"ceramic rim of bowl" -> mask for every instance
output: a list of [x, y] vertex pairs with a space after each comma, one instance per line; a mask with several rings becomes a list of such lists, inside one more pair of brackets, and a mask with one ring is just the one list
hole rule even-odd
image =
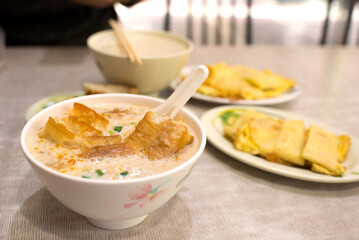
[[193, 156], [183, 163], [176, 167], [161, 173], [150, 176], [140, 178], [123, 180], [123, 181], [110, 180], [92, 179], [84, 179], [77, 176], [68, 175], [57, 171], [51, 168], [46, 166], [42, 163], [32, 156], [27, 147], [26, 140], [28, 130], [34, 122], [36, 122], [38, 118], [40, 118], [50, 112], [55, 108], [58, 108], [71, 102], [75, 102], [79, 100], [86, 99], [107, 97], [110, 99], [115, 97], [132, 98], [141, 98], [150, 100], [152, 102], [162, 103], [163, 100], [156, 98], [147, 96], [131, 94], [118, 94], [101, 94], [89, 95], [66, 100], [62, 102], [53, 105], [43, 110], [38, 113], [27, 122], [23, 128], [21, 134], [21, 147], [28, 160], [30, 161], [38, 167], [47, 172], [58, 177], [79, 182], [84, 182], [90, 184], [105, 184], [103, 185], [112, 184], [118, 184], [137, 183], [150, 181], [158, 178], [165, 177], [184, 168], [193, 163], [196, 164], [196, 163], [204, 150], [206, 143], [206, 133], [204, 128], [197, 117], [193, 114], [185, 109], [181, 110], [195, 122], [198, 127], [199, 132], [202, 136], [202, 140], [197, 151]]
[[[185, 37], [175, 34], [171, 32], [162, 31], [148, 30], [126, 30], [126, 32], [131, 32], [160, 35], [177, 40], [179, 40], [187, 45], [186, 49], [178, 52], [161, 56], [145, 57], [140, 57], [142, 61], [143, 60], [158, 59], [163, 59], [176, 57], [182, 55], [189, 54], [193, 50], [194, 46], [193, 42], [189, 39]], [[86, 41], [88, 48], [95, 52], [108, 56], [125, 59], [129, 57], [125, 55], [113, 54], [104, 52], [99, 50], [99, 48], [95, 47], [93, 41], [94, 43], [95, 39], [101, 35], [114, 31], [110, 30], [104, 30], [95, 33], [89, 36]]]

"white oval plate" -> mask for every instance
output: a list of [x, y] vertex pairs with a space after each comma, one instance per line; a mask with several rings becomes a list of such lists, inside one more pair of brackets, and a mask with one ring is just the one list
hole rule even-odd
[[25, 114], [25, 118], [27, 122], [30, 118], [31, 118], [37, 113], [49, 106], [61, 101], [79, 96], [83, 96], [84, 95], [84, 91], [74, 91], [76, 92], [71, 92], [58, 94], [47, 97], [44, 98], [37, 101], [30, 106], [27, 110]]
[[[346, 183], [359, 181], [359, 140], [355, 137], [338, 129], [325, 124], [325, 123], [289, 112], [270, 108], [261, 107], [231, 106], [233, 105], [213, 108], [202, 115], [201, 120], [206, 130], [208, 139], [216, 148], [233, 158], [239, 161], [262, 170], [283, 176], [296, 179], [314, 182], [333, 183]], [[308, 127], [311, 124], [315, 124], [337, 135], [345, 134], [350, 136], [352, 143], [350, 150], [344, 163], [343, 164], [346, 168], [345, 174], [341, 177], [328, 176], [323, 174], [316, 173], [309, 170], [287, 166], [271, 162], [269, 162], [263, 158], [246, 153], [235, 149], [232, 142], [231, 142], [223, 136], [222, 124], [219, 115], [224, 111], [230, 110], [232, 109], [240, 110], [253, 109], [271, 115], [277, 116], [282, 118], [299, 119], [303, 120]]]
[[[290, 91], [286, 92], [279, 96], [278, 97], [262, 99], [254, 100], [239, 100], [227, 98], [218, 97], [214, 97], [202, 94], [197, 92], [193, 94], [192, 98], [200, 100], [214, 103], [227, 104], [232, 104], [255, 105], [272, 105], [286, 102], [291, 101], [298, 97], [300, 95], [301, 91], [299, 86], [295, 85]], [[182, 69], [181, 74], [182, 75], [189, 75], [189, 74], [194, 66], [187, 66]], [[170, 87], [174, 90], [179, 86], [180, 82], [180, 78], [176, 78], [175, 80], [171, 82]]]

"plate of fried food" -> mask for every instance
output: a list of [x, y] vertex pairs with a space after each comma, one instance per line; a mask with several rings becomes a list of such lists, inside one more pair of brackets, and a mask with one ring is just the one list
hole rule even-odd
[[[222, 62], [212, 65], [207, 65], [209, 72], [209, 76], [193, 96], [193, 98], [205, 101], [224, 104], [266, 105], [272, 105], [286, 102], [296, 99], [300, 94], [300, 88], [297, 83], [293, 80], [277, 74], [269, 70], [265, 70], [261, 71], [248, 66], [238, 65], [230, 66]], [[187, 66], [181, 70], [181, 76], [173, 81], [171, 84], [171, 89], [176, 89], [184, 78], [191, 72], [192, 66]]]
[[205, 113], [201, 118], [206, 130], [208, 139], [213, 145], [221, 151], [239, 161], [262, 170], [290, 178], [314, 182], [333, 183], [359, 182], [359, 139], [341, 130], [328, 125], [322, 122], [286, 111], [263, 107], [232, 105], [213, 108]]

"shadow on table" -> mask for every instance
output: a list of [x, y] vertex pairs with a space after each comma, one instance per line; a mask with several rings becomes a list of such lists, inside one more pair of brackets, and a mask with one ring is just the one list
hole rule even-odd
[[208, 142], [206, 147], [208, 152], [213, 155], [220, 161], [232, 168], [238, 170], [238, 174], [244, 175], [246, 179], [249, 178], [256, 182], [260, 182], [261, 184], [270, 185], [277, 189], [284, 189], [284, 190], [312, 196], [324, 197], [338, 197], [339, 191], [341, 197], [359, 195], [359, 183], [347, 183], [343, 184], [321, 183], [311, 182], [294, 179], [270, 173], [242, 163], [237, 160], [226, 155], [215, 148], [212, 144]]
[[174, 234], [182, 239], [189, 239], [192, 226], [192, 220], [189, 213], [188, 207], [181, 197], [177, 194], [166, 204], [157, 210], [149, 214], [146, 220], [138, 225], [128, 229], [115, 231], [102, 229], [96, 227], [87, 222], [85, 218], [67, 208], [59, 202], [44, 188], [42, 188], [26, 200], [13, 219], [10, 231], [11, 239], [21, 240], [24, 239], [133, 239], [146, 238], [146, 236], [157, 236], [160, 238], [170, 239]]

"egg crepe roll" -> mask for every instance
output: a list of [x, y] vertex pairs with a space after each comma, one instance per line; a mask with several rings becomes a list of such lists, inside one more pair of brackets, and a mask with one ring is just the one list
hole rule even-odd
[[224, 63], [220, 63], [212, 66], [207, 66], [209, 70], [209, 74], [208, 77], [204, 83], [198, 90], [200, 93], [212, 96], [224, 97], [228, 98], [239, 99], [260, 99], [265, 97], [264, 92], [248, 83], [244, 77], [238, 74], [234, 71], [228, 66]]
[[260, 155], [266, 157], [274, 152], [278, 137], [279, 137], [280, 131], [283, 124], [283, 120], [269, 117], [270, 118], [252, 118], [238, 128], [237, 137], [234, 143], [235, 148], [247, 152]]
[[288, 162], [290, 162], [300, 166], [305, 166], [305, 160], [301, 157], [301, 153], [305, 142], [305, 135], [306, 129], [303, 121], [299, 120], [286, 120], [284, 123], [280, 133], [276, 147], [275, 153], [282, 159]]
[[[236, 114], [232, 112], [227, 111], [227, 112], [222, 113], [222, 115], [225, 114], [227, 119], [226, 120], [226, 124], [223, 128], [223, 129], [225, 136], [234, 141], [237, 137], [237, 133], [240, 126], [246, 124], [250, 119], [261, 118], [267, 119], [271, 117], [262, 113], [249, 109], [243, 112], [240, 116], [236, 116]], [[229, 119], [228, 116], [232, 116]]]
[[341, 166], [337, 159], [338, 155], [338, 138], [333, 134], [315, 125], [311, 125], [309, 129], [308, 138], [303, 150], [302, 155], [303, 158], [313, 163], [312, 170], [315, 171], [317, 165], [326, 169], [334, 175], [340, 175], [345, 172], [345, 167]]
[[272, 90], [280, 88], [283, 84], [283, 83], [282, 79], [278, 78], [278, 77], [271, 74], [266, 74], [253, 68], [245, 66], [237, 65], [232, 67], [233, 70], [241, 76], [243, 77], [254, 86], [262, 90]]

